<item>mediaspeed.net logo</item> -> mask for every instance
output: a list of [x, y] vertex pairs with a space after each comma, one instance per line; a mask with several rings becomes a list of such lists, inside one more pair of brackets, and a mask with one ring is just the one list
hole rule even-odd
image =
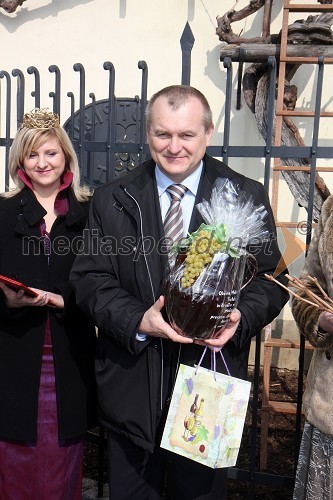
[[[283, 225], [278, 226], [279, 237], [281, 235], [284, 245], [282, 256], [274, 273], [274, 277], [278, 275], [293, 264], [299, 259], [304, 257], [307, 250], [306, 236], [311, 233], [311, 223], [302, 220], [295, 229], [290, 229]], [[279, 246], [282, 248], [283, 244]]]

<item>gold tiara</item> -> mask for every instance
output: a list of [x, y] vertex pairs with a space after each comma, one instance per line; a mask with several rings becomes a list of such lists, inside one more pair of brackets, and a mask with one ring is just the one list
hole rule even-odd
[[26, 113], [23, 117], [23, 120], [20, 129], [24, 128], [35, 129], [47, 129], [56, 128], [60, 126], [59, 116], [55, 113], [49, 111], [48, 108], [34, 108], [30, 113]]

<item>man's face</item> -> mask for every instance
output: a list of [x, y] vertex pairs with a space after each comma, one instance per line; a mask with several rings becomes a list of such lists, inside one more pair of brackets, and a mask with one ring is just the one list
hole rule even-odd
[[164, 173], [172, 180], [177, 183], [181, 182], [193, 172], [199, 165], [210, 142], [213, 131], [213, 124], [208, 131], [205, 131], [203, 119], [203, 107], [200, 101], [195, 97], [190, 97], [179, 109], [174, 110], [168, 105], [167, 100], [164, 96], [160, 96], [154, 103], [151, 112], [151, 123], [147, 133], [147, 140], [152, 158]]

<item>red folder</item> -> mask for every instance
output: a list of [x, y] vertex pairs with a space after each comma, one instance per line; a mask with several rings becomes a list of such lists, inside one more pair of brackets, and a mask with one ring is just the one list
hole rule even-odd
[[2, 275], [0, 275], [0, 281], [11, 288], [16, 291], [23, 289], [26, 294], [32, 297], [34, 297], [38, 296], [38, 293], [33, 290], [22, 283]]

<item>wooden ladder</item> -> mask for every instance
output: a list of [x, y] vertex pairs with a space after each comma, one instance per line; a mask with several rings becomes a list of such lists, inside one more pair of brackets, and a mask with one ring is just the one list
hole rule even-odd
[[[271, 364], [273, 348], [277, 348], [300, 349], [300, 343], [292, 341], [286, 339], [274, 338], [271, 337], [271, 325], [268, 325], [265, 329], [264, 354], [263, 365], [263, 376], [262, 403], [260, 412], [261, 420], [260, 447], [260, 470], [267, 470], [267, 455], [268, 434], [269, 418], [271, 413], [277, 413], [296, 414], [297, 408], [297, 402], [287, 401], [278, 401], [270, 399], [270, 384]], [[313, 346], [307, 341], [305, 343], [305, 350], [314, 350]]]
[[[309, 4], [295, 3], [291, 0], [284, 0], [280, 48], [278, 83], [276, 109], [275, 146], [281, 146], [282, 126], [284, 117], [288, 116], [303, 117], [315, 117], [315, 111], [298, 109], [292, 110], [285, 109], [283, 104], [286, 69], [286, 64], [316, 64], [319, 58], [313, 57], [294, 57], [287, 56], [287, 43], [289, 19], [289, 14], [293, 12], [316, 13], [333, 12], [333, 4]], [[271, 203], [275, 220], [277, 221], [278, 197], [280, 172], [284, 170], [294, 171], [297, 170], [310, 171], [310, 167], [305, 166], [301, 167], [297, 167], [282, 165], [277, 157], [274, 162], [272, 185], [272, 199]], [[297, 223], [290, 222], [276, 222], [276, 226], [296, 227]], [[333, 168], [329, 167], [316, 167], [316, 172], [333, 172]], [[321, 111], [320, 117], [333, 117], [333, 112]], [[325, 57], [323, 62], [333, 64], [333, 58], [329, 57]]]
[[[333, 12], [333, 5], [315, 3], [309, 4], [297, 3], [292, 0], [284, 0], [281, 36], [276, 111], [275, 138], [274, 142], [275, 146], [281, 146], [282, 130], [284, 117], [315, 117], [315, 111], [298, 109], [288, 110], [284, 108], [284, 89], [287, 64], [318, 64], [318, 57], [294, 57], [287, 56], [287, 44], [289, 20], [290, 13], [314, 13]], [[263, 372], [263, 386], [261, 416], [260, 459], [260, 470], [267, 470], [267, 445], [269, 417], [271, 413], [279, 413], [296, 414], [297, 408], [297, 402], [275, 401], [270, 400], [270, 379], [272, 352], [274, 348], [300, 349], [300, 343], [271, 337], [271, 325], [268, 325], [265, 330]], [[279, 180], [281, 171], [291, 171], [300, 170], [310, 172], [311, 166], [284, 166], [279, 158], [275, 158], [272, 179], [272, 195], [271, 200], [272, 208], [277, 227], [296, 228], [298, 223], [289, 221], [285, 222], [278, 222], [278, 216]], [[316, 166], [316, 172], [333, 172], [333, 167], [320, 167]], [[320, 117], [333, 117], [333, 112], [324, 111], [320, 110]], [[325, 57], [323, 62], [333, 64], [333, 58]], [[314, 350], [307, 340], [305, 344], [305, 350]]]

